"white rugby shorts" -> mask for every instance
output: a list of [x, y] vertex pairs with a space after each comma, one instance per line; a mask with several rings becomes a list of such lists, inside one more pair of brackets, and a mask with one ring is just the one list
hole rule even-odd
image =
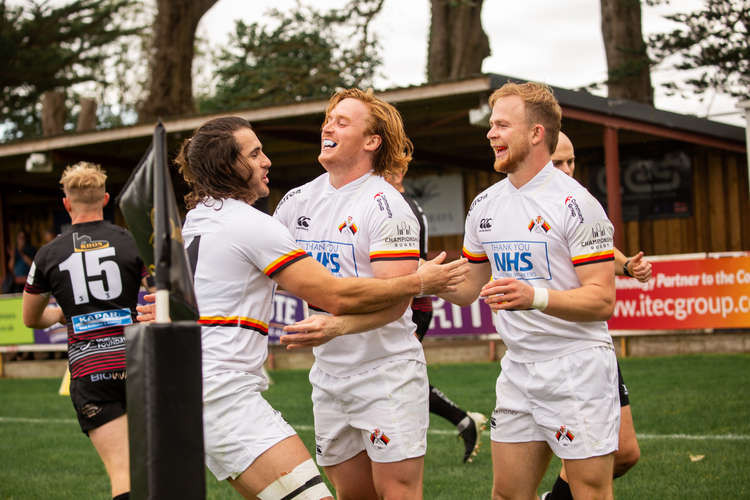
[[429, 388], [425, 363], [413, 360], [399, 360], [386, 363], [374, 369], [347, 377], [335, 377], [322, 371], [314, 365], [310, 372], [316, 437], [316, 460], [320, 466], [332, 466], [343, 462], [365, 450], [372, 462], [389, 463], [422, 456], [426, 453], [426, 434], [429, 423]]
[[203, 414], [204, 442], [207, 466], [219, 481], [229, 478], [235, 479], [243, 472], [264, 452], [284, 439], [297, 433], [284, 419], [262, 396], [260, 391], [265, 388], [266, 381], [264, 377], [242, 372], [226, 372], [203, 379]]
[[616, 357], [613, 348], [604, 346], [589, 348], [546, 361], [523, 363], [515, 362], [505, 357], [501, 361], [501, 373], [496, 382], [496, 407], [493, 412], [491, 423], [491, 441], [510, 443], [538, 441], [546, 441], [554, 454], [563, 459], [581, 459], [609, 454], [617, 450], [620, 414]]

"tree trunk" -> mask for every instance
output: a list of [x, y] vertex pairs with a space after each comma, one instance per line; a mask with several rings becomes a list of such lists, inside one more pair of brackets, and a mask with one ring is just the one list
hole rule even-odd
[[627, 99], [653, 105], [653, 90], [650, 77], [650, 64], [642, 34], [641, 25], [641, 7], [640, 0], [600, 0], [601, 10], [601, 27], [607, 60], [608, 72], [608, 97]]
[[96, 100], [91, 98], [81, 97], [79, 102], [80, 106], [80, 110], [77, 121], [76, 131], [80, 132], [93, 130], [96, 128], [97, 120], [96, 112], [97, 110], [97, 104]]
[[194, 55], [195, 34], [198, 23], [207, 10], [218, 0], [157, 0], [157, 14], [155, 20], [150, 64], [149, 95], [141, 107], [139, 115], [139, 122], [152, 121], [160, 117], [188, 114], [195, 112], [192, 90], [192, 63]]
[[431, 9], [432, 15], [428, 48], [428, 56], [427, 79], [429, 83], [466, 77], [481, 73], [482, 62], [490, 53], [489, 40], [481, 25], [481, 12], [483, 0], [431, 0]]
[[44, 136], [50, 136], [60, 134], [64, 131], [65, 120], [66, 116], [65, 101], [65, 96], [62, 91], [47, 91], [42, 94], [42, 131]]

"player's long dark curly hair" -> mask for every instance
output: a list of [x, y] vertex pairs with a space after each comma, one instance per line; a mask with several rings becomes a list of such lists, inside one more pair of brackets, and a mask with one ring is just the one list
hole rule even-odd
[[239, 175], [235, 166], [239, 162], [245, 161], [233, 134], [237, 131], [246, 128], [252, 130], [251, 123], [241, 117], [229, 116], [210, 120], [199, 127], [189, 139], [185, 140], [175, 161], [181, 174], [191, 190], [185, 197], [186, 208], [190, 209], [209, 197], [216, 199], [232, 198], [251, 203], [255, 201], [257, 196], [248, 185], [247, 180]]

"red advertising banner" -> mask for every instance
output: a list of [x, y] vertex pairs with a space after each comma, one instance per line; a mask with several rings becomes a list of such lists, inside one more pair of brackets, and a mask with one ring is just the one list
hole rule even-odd
[[664, 330], [750, 328], [750, 254], [739, 255], [687, 258], [676, 256], [652, 261], [654, 277], [647, 283], [641, 283], [631, 278], [616, 277], [617, 299], [613, 316], [608, 322], [610, 330]]

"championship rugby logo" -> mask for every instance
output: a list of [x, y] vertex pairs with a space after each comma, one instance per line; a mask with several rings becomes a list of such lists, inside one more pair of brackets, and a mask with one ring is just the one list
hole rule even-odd
[[350, 230], [353, 235], [357, 233], [358, 229], [351, 216], [348, 216], [338, 227], [339, 232], [343, 232], [347, 227]]
[[537, 216], [536, 218], [532, 218], [528, 226], [528, 230], [537, 232], [542, 234], [546, 233], [551, 229], [549, 225], [541, 216]]

